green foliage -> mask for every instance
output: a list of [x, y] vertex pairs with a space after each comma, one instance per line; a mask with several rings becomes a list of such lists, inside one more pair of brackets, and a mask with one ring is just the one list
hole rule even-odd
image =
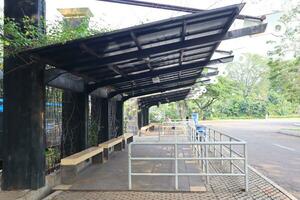
[[[53, 44], [60, 43], [64, 43], [68, 41], [93, 35], [100, 34], [109, 30], [110, 29], [104, 28], [98, 28], [101, 27], [96, 25], [92, 27], [94, 28], [89, 27], [89, 20], [85, 18], [83, 19], [75, 26], [69, 21], [65, 20], [55, 21], [50, 23], [42, 19], [40, 19], [42, 26], [37, 26], [35, 20], [28, 17], [24, 17], [21, 21], [21, 23], [16, 22], [14, 19], [8, 18], [4, 18], [4, 24], [0, 24], [0, 32], [1, 34], [0, 41], [6, 49], [6, 55], [4, 56], [14, 55], [21, 51], [26, 49], [40, 47]], [[41, 27], [45, 27], [46, 33], [43, 31]]]
[[52, 147], [54, 148], [48, 148], [45, 150], [46, 164], [46, 169], [49, 169], [55, 165], [55, 164], [60, 162], [60, 151], [56, 148]]
[[97, 146], [98, 144], [98, 123], [90, 119], [89, 123], [88, 138], [88, 145], [91, 146]]
[[279, 35], [276, 36], [280, 39], [274, 41], [270, 41], [267, 43], [273, 44], [274, 48], [269, 52], [270, 56], [274, 56], [278, 58], [276, 59], [281, 59], [282, 57], [286, 55], [290, 55], [294, 57], [295, 58], [299, 57], [300, 53], [300, 25], [299, 21], [300, 17], [300, 2], [298, 2], [296, 6], [293, 6], [287, 11], [284, 14], [280, 19], [280, 24], [281, 22], [280, 28]]
[[288, 101], [292, 103], [299, 104], [300, 104], [300, 57], [294, 60], [284, 61], [277, 60], [275, 61], [271, 60], [269, 63], [270, 69], [270, 74], [269, 78], [271, 81], [271, 88], [273, 91], [273, 93], [279, 93]]
[[150, 121], [153, 122], [162, 122], [166, 120], [166, 118], [175, 119], [180, 119], [185, 118], [185, 116], [181, 115], [179, 107], [180, 107], [179, 104], [183, 102], [173, 102], [171, 103], [165, 104], [161, 104], [159, 107], [155, 106], [151, 107], [150, 110]]
[[[186, 104], [187, 115], [190, 116], [192, 112], [196, 112], [200, 114], [200, 118], [210, 119], [221, 118], [263, 118], [268, 115], [271, 116], [290, 116], [299, 114], [300, 104], [300, 88], [299, 60], [285, 61], [272, 61], [268, 62], [268, 59], [261, 56], [250, 54], [245, 54], [242, 59], [228, 65], [227, 69], [229, 73], [227, 77], [218, 77], [218, 83], [207, 85], [207, 92], [196, 99], [185, 100]], [[160, 115], [175, 119], [181, 117], [178, 113], [180, 102], [170, 104], [162, 105], [158, 108], [151, 108], [151, 120]]]

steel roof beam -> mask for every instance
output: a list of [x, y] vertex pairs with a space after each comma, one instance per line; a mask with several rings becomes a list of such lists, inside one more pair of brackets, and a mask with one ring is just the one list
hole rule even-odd
[[174, 86], [163, 88], [159, 88], [154, 90], [141, 92], [130, 95], [123, 97], [124, 102], [125, 101], [131, 98], [145, 95], [154, 93], [163, 92], [170, 90], [178, 89], [180, 88], [191, 87], [194, 83], [195, 82], [192, 82], [188, 83], [180, 85]]
[[[179, 70], [194, 69], [206, 66], [207, 65], [211, 65], [219, 63], [223, 63], [223, 59], [224, 61], [226, 60], [230, 61], [232, 60], [234, 56], [227, 56], [229, 57], [225, 57], [209, 61], [210, 62], [204, 61], [202, 61], [189, 64], [182, 65], [180, 68], [177, 66], [163, 69], [159, 70], [155, 70], [151, 72], [140, 73], [140, 74], [129, 75], [127, 76], [133, 80], [139, 79], [147, 77], [148, 78], [152, 78], [159, 75], [166, 74], [179, 71]], [[121, 78], [108, 79], [104, 81], [89, 86], [89, 90], [91, 91], [97, 89], [97, 88], [106, 86], [114, 84], [129, 81], [125, 78], [123, 77], [119, 77]]]
[[197, 74], [186, 78], [182, 78], [178, 80], [177, 78], [173, 79], [173, 80], [157, 83], [146, 85], [135, 87], [133, 87], [126, 89], [117, 90], [109, 94], [109, 97], [111, 97], [115, 96], [119, 94], [125, 93], [137, 90], [145, 89], [153, 87], [162, 87], [164, 85], [178, 82], [182, 82], [199, 78], [199, 74]]
[[[180, 6], [164, 4], [148, 2], [141, 1], [135, 0], [97, 0], [100, 1], [104, 1], [114, 3], [124, 4], [138, 6], [154, 8], [169, 10], [176, 11], [191, 13], [195, 13], [205, 11], [205, 10], [194, 8]], [[267, 18], [263, 15], [264, 16], [257, 17], [246, 15], [238, 15], [237, 18], [243, 20], [248, 19], [260, 21], [266, 20], [264, 19]]]

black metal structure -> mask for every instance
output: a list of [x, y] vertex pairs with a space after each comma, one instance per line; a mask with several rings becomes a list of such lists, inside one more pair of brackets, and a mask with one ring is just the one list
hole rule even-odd
[[[167, 10], [185, 12], [190, 13], [194, 13], [204, 11], [204, 10], [199, 9], [195, 8], [187, 7], [172, 5], [158, 3], [148, 2], [136, 0], [97, 0], [106, 2], [123, 4], [137, 6], [153, 8], [163, 9]], [[265, 19], [265, 16], [256, 17], [247, 15], [239, 15], [238, 14], [237, 19], [248, 19], [262, 21]]]
[[138, 99], [138, 106], [139, 110], [138, 115], [138, 124], [139, 128], [140, 128], [149, 124], [149, 108], [152, 106], [161, 104], [174, 102], [177, 101], [184, 100], [190, 92], [190, 88], [186, 88], [188, 89], [182, 89], [168, 92], [160, 94], [153, 95], [144, 97]]
[[161, 104], [168, 103], [176, 101], [184, 100], [186, 98], [190, 91], [189, 87], [188, 89], [184, 89], [178, 90], [173, 91], [155, 95], [147, 96], [148, 97], [139, 98], [138, 101], [139, 107], [152, 107], [150, 106]]
[[194, 84], [196, 79], [200, 77], [203, 67], [209, 64], [211, 57], [221, 41], [226, 35], [229, 28], [239, 13], [244, 4], [239, 4], [178, 17], [124, 29], [87, 38], [71, 41], [64, 44], [58, 44], [26, 51], [20, 54], [45, 64], [52, 65], [58, 69], [67, 71], [81, 78], [85, 83], [85, 90], [91, 92], [101, 87], [110, 86], [114, 91], [109, 94], [109, 98], [119, 95], [130, 97], [153, 93], [159, 91], [166, 91], [170, 89], [174, 89]]
[[[263, 32], [265, 27], [248, 28], [228, 33], [229, 28], [239, 14], [244, 4], [238, 4], [221, 8], [199, 12], [187, 15], [115, 31], [108, 33], [48, 46], [27, 50], [14, 57], [4, 57], [4, 108], [3, 159], [3, 173], [1, 186], [4, 190], [21, 189], [37, 189], [45, 185], [45, 147], [44, 136], [45, 86], [50, 85], [64, 90], [62, 98], [62, 129], [64, 141], [63, 152], [66, 156], [87, 148], [87, 136], [89, 100], [88, 94], [95, 95], [92, 99], [92, 116], [97, 124], [98, 141], [103, 142], [122, 133], [123, 102], [129, 98], [193, 86], [202, 75], [203, 68], [208, 65], [231, 60], [232, 56], [214, 60], [210, 59], [222, 40]], [[5, 0], [4, 12], [6, 17], [11, 17], [22, 23], [22, 18], [26, 15], [36, 20], [37, 25], [41, 25], [40, 16], [44, 16], [45, 0], [29, 0], [25, 1]], [[162, 93], [163, 99], [154, 96], [143, 101], [147, 107], [158, 102], [176, 101], [186, 97], [186, 92], [182, 94], [166, 95]], [[149, 113], [147, 109], [143, 111], [145, 116]]]

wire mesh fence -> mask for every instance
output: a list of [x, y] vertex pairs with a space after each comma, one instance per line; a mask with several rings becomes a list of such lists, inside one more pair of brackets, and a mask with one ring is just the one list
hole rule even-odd
[[61, 149], [62, 127], [62, 90], [55, 88], [47, 86], [46, 89], [45, 113], [45, 134], [46, 148], [45, 152], [46, 158], [46, 173], [48, 174], [54, 171], [59, 168], [59, 166], [61, 155]]

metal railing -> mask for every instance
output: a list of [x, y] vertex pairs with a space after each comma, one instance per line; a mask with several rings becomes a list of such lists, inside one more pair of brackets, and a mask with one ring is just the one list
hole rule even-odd
[[[185, 133], [180, 135], [185, 137], [186, 141], [178, 141], [179, 135], [176, 130], [173, 132], [174, 140], [165, 142], [160, 140], [156, 142], [134, 142], [129, 144], [128, 153], [128, 170], [129, 189], [132, 190], [132, 176], [168, 176], [175, 177], [175, 189], [178, 190], [179, 188], [178, 178], [181, 176], [202, 176], [206, 177], [206, 183], [209, 184], [209, 177], [214, 176], [239, 176], [244, 177], [244, 187], [245, 191], [248, 191], [248, 181], [247, 158], [247, 149], [246, 142], [244, 141], [219, 132], [206, 127], [203, 135], [196, 131], [195, 125], [190, 121], [184, 121], [182, 122], [173, 122], [174, 129], [179, 126], [184, 126]], [[175, 166], [174, 172], [165, 173], [139, 172], [132, 172], [132, 161], [173, 161]], [[172, 157], [153, 156], [149, 157], [133, 156], [132, 151], [133, 146], [140, 146], [145, 144], [146, 146], [153, 145], [153, 146], [162, 145], [173, 146]], [[201, 166], [201, 172], [195, 173], [183, 172], [179, 172], [178, 161], [182, 161], [191, 160], [196, 160]], [[180, 146], [190, 146], [192, 150], [192, 154], [187, 157], [179, 157], [178, 152]], [[217, 164], [218, 161], [223, 166], [225, 162], [229, 163], [229, 171], [227, 172], [222, 171], [220, 172], [209, 170]], [[242, 167], [238, 165], [242, 162]]]

